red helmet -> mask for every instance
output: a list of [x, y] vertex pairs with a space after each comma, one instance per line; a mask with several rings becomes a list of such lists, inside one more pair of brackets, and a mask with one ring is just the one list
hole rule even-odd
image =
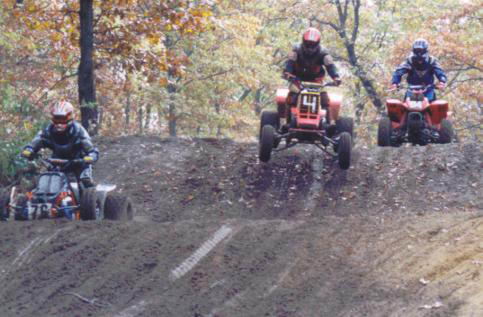
[[302, 49], [305, 55], [311, 56], [317, 53], [320, 49], [320, 43], [321, 35], [320, 31], [315, 28], [311, 27], [310, 26], [303, 34], [302, 45]]
[[74, 108], [70, 102], [64, 101], [57, 101], [53, 106], [51, 110], [51, 119], [54, 126], [56, 132], [61, 133], [65, 132], [70, 125], [72, 124], [74, 115]]

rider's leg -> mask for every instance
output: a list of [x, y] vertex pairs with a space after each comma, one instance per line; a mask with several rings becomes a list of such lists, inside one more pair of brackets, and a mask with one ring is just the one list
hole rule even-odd
[[426, 98], [427, 98], [429, 102], [433, 102], [432, 101], [436, 100], [436, 95], [433, 89], [428, 89], [424, 94]]
[[86, 165], [81, 172], [79, 177], [84, 187], [84, 188], [88, 188], [96, 186], [95, 185], [92, 175], [92, 166], [90, 165]]

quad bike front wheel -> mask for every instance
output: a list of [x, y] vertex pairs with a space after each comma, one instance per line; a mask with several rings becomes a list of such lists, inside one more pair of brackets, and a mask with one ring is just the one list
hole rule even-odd
[[348, 117], [340, 117], [340, 118], [336, 120], [336, 133], [348, 132], [352, 138], [354, 137], [353, 134], [353, 129], [354, 123], [352, 118]]
[[83, 220], [97, 220], [101, 219], [101, 202], [97, 195], [96, 188], [92, 187], [83, 190], [81, 199], [80, 210], [80, 218]]
[[338, 159], [340, 168], [345, 170], [349, 168], [350, 166], [351, 157], [352, 143], [352, 139], [349, 133], [347, 132], [342, 132], [340, 135], [338, 144], [337, 149], [338, 147]]
[[439, 138], [438, 143], [444, 144], [451, 143], [454, 135], [454, 132], [453, 127], [451, 121], [447, 120], [448, 119], [444, 119], [441, 121], [441, 125], [439, 133]]
[[[279, 115], [277, 111], [269, 111], [267, 110], [262, 112], [260, 123], [260, 127], [259, 138], [261, 139], [262, 134], [262, 130], [265, 125], [269, 125], [273, 127], [276, 132], [280, 127], [280, 119]], [[280, 142], [280, 140], [274, 137], [274, 141], [273, 148], [277, 148]]]
[[[353, 131], [354, 122], [353, 124], [353, 119], [348, 117], [340, 117], [340, 118], [336, 120], [336, 134], [341, 134], [339, 133], [345, 132], [349, 133], [351, 137], [351, 142], [355, 141], [354, 140]], [[334, 144], [334, 151], [338, 153], [338, 144]]]
[[392, 126], [391, 121], [389, 118], [385, 117], [380, 119], [378, 127], [378, 146], [391, 146], [391, 142]]
[[262, 130], [259, 147], [259, 157], [260, 161], [264, 162], [268, 162], [270, 159], [275, 137], [275, 131], [272, 125], [265, 125], [262, 129]]
[[134, 210], [133, 205], [130, 198], [121, 194], [113, 193], [107, 196], [106, 198], [104, 212], [105, 219], [114, 220], [126, 221], [133, 220], [134, 215], [135, 211]]
[[271, 125], [275, 130], [279, 129], [280, 123], [280, 119], [277, 111], [267, 111], [267, 110], [262, 112], [260, 122], [260, 129], [259, 134], [260, 132], [260, 139], [262, 135], [262, 130], [265, 125]]

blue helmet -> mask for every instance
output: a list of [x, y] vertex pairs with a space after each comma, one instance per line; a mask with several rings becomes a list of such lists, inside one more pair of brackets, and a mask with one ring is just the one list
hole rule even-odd
[[415, 63], [420, 64], [428, 63], [429, 61], [429, 46], [428, 42], [424, 39], [418, 39], [413, 43], [412, 52], [412, 58]]

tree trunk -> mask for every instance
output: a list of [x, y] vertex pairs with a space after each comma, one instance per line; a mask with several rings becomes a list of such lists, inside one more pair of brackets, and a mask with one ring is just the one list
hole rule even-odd
[[149, 131], [151, 120], [152, 105], [150, 104], [149, 103], [146, 107], [145, 121], [144, 124], [145, 131]]
[[128, 133], [129, 131], [130, 122], [131, 106], [131, 93], [129, 90], [127, 93], [127, 96], [125, 108], [124, 110], [125, 114], [125, 132]]
[[261, 113], [262, 109], [261, 104], [261, 100], [262, 92], [263, 88], [260, 88], [256, 90], [254, 101], [254, 110], [256, 115], [259, 116]]
[[138, 124], [139, 132], [142, 136], [143, 132], [143, 106], [141, 105], [139, 105], [138, 112]]
[[93, 20], [93, 0], [80, 0], [80, 43], [81, 53], [78, 76], [78, 84], [79, 102], [81, 109], [81, 121], [83, 126], [93, 134], [97, 134], [97, 118], [98, 114], [96, 102], [96, 96], [94, 78], [93, 49], [94, 49]]
[[176, 107], [174, 103], [170, 100], [169, 109], [169, 134], [171, 137], [175, 137], [177, 136], [177, 132], [176, 130], [177, 126]]
[[171, 83], [167, 85], [167, 90], [169, 94], [168, 103], [169, 101], [168, 110], [168, 118], [169, 134], [172, 138], [177, 136], [177, 118], [176, 109], [175, 94], [177, 91], [176, 85]]
[[363, 68], [359, 63], [357, 58], [354, 45], [349, 43], [348, 41], [344, 41], [345, 46], [348, 54], [350, 64], [355, 68], [355, 74], [359, 79], [362, 84], [373, 104], [378, 110], [382, 109], [383, 103], [381, 99], [374, 86], [373, 81], [369, 77], [366, 72]]
[[[215, 104], [214, 105], [216, 114], [219, 115], [221, 111], [221, 108], [219, 102], [215, 102]], [[221, 137], [221, 131], [222, 129], [221, 124], [218, 123], [217, 126], [216, 137]]]

